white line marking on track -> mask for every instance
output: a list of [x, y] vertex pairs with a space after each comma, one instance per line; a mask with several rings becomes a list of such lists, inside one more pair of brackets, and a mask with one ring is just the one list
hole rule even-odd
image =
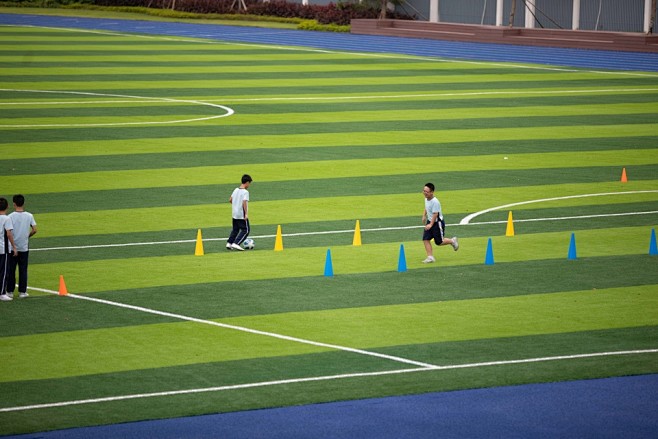
[[[202, 319], [152, 309], [128, 304], [75, 294], [67, 294], [66, 297], [88, 301], [142, 312], [171, 318], [229, 329], [293, 342], [354, 353], [362, 355], [380, 358], [402, 363], [429, 368], [435, 367], [433, 365], [408, 359], [355, 348], [325, 343], [264, 331]], [[32, 290], [58, 295], [57, 291], [40, 288], [30, 287], [31, 291]]]
[[158, 397], [162, 397], [234, 390], [281, 385], [355, 378], [372, 377], [421, 372], [510, 365], [555, 361], [630, 355], [637, 355], [658, 353], [658, 349], [644, 349], [640, 350], [631, 350], [580, 354], [533, 358], [450, 365], [417, 368], [401, 369], [373, 372], [354, 373], [290, 379], [201, 388], [182, 390], [145, 393], [79, 400], [11, 407], [0, 408], [0, 412], [14, 412], [89, 404]]
[[582, 194], [578, 195], [565, 196], [532, 200], [525, 201], [507, 204], [486, 209], [469, 215], [465, 217], [460, 221], [460, 225], [464, 225], [469, 224], [471, 220], [483, 214], [502, 209], [505, 209], [521, 205], [570, 199], [592, 197], [607, 196], [652, 193], [658, 193], [658, 190], [643, 190], [641, 191], [611, 192], [605, 193]]

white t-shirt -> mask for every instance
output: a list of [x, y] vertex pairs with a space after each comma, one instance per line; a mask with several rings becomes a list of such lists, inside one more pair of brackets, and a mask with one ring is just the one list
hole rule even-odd
[[[8, 253], [8, 247], [10, 247], [9, 241], [6, 237], [6, 231], [9, 230], [9, 231], [13, 230], [13, 226], [11, 218], [7, 215], [0, 215], [0, 230], [2, 234], [0, 241], [0, 254], [4, 254]], [[7, 242], [7, 247], [5, 246], [5, 242]]]
[[249, 201], [249, 193], [247, 189], [242, 188], [238, 187], [233, 191], [232, 196], [232, 218], [237, 219], [245, 219], [245, 215], [243, 207], [243, 201]]
[[27, 252], [29, 249], [29, 235], [32, 227], [37, 225], [32, 214], [28, 212], [21, 212], [15, 211], [8, 215], [14, 225], [13, 234], [14, 240], [18, 252]]
[[438, 213], [437, 221], [441, 221], [443, 219], [441, 213], [441, 205], [439, 201], [435, 196], [430, 200], [425, 199], [425, 208], [427, 216], [427, 222], [430, 222], [432, 218], [434, 213]]

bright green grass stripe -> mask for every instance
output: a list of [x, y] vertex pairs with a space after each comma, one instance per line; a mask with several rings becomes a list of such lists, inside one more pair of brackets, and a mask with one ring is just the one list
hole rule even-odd
[[[40, 213], [39, 220], [41, 233], [48, 237], [107, 234], [176, 230], [187, 226], [191, 229], [213, 227], [231, 216], [231, 206], [225, 200], [219, 204], [203, 205], [184, 205], [179, 203], [174, 206], [77, 212]], [[339, 197], [326, 197], [256, 202], [252, 200], [249, 217], [254, 224], [263, 225], [291, 224], [312, 221], [329, 221], [383, 218], [408, 217], [411, 209], [418, 212], [419, 222], [423, 207], [419, 186], [419, 194], [395, 194]], [[445, 213], [454, 215], [460, 212], [475, 212], [505, 204], [561, 196], [630, 191], [656, 190], [656, 180], [632, 181], [623, 186], [619, 183], [571, 184], [477, 189], [458, 191], [439, 192]], [[594, 197], [555, 201], [538, 206], [534, 204], [518, 206], [514, 210], [538, 208], [577, 206], [584, 203], [591, 205], [657, 201], [658, 192], [637, 194]], [[120, 229], [115, 221], [109, 221], [108, 217], [119, 219]], [[225, 199], [226, 194], [218, 194], [218, 198]]]
[[[624, 150], [598, 151], [585, 155], [580, 151], [575, 152], [510, 154], [507, 159], [499, 155], [395, 158], [311, 161], [258, 164], [249, 165], [249, 173], [260, 181], [289, 181], [309, 179], [363, 177], [416, 174], [423, 169], [444, 169], [453, 172], [534, 169], [559, 169], [585, 167], [647, 165], [657, 164], [656, 149], [642, 150]], [[245, 168], [244, 164], [235, 165], [182, 168], [147, 169], [32, 175], [4, 176], [3, 186], [7, 192], [36, 194], [92, 190], [107, 190], [183, 186], [227, 184], [234, 183]]]
[[[189, 81], [185, 82], [175, 81], [127, 82], [118, 80], [112, 81], [104, 81], [101, 85], [107, 89], [117, 88], [124, 91], [129, 90], [215, 88], [235, 89], [244, 88], [263, 88], [261, 89], [288, 87], [324, 87], [338, 85], [347, 87], [352, 86], [368, 86], [373, 84], [373, 78], [368, 76], [348, 78], [317, 78], [311, 77], [287, 79], [279, 79], [274, 76], [268, 79], [232, 79]], [[544, 87], [553, 81], [557, 84], [575, 82], [590, 85], [589, 81], [598, 81], [602, 83], [608, 83], [616, 78], [601, 78], [599, 74], [577, 73], [542, 74], [530, 73], [522, 74], [496, 75], [480, 75], [474, 74], [466, 76], [438, 75], [419, 75], [413, 76], [413, 84], [480, 84], [484, 83], [492, 85], [511, 82], [528, 85], [535, 83], [539, 86]], [[5, 82], [2, 87], [17, 89], [26, 88], [30, 89], [92, 91], [98, 89], [100, 84], [96, 82], [76, 81], [57, 82], [55, 77], [51, 81]], [[377, 85], [384, 88], [389, 85], [409, 84], [410, 79], [408, 75], [396, 76], [393, 70], [389, 76], [377, 76]], [[646, 78], [621, 78], [617, 80], [623, 85], [630, 83], [652, 85], [651, 80]], [[222, 57], [217, 57], [217, 63], [222, 62]], [[113, 57], [107, 57], [106, 61], [111, 61]]]
[[[534, 106], [509, 108], [501, 107], [445, 109], [355, 111], [260, 114], [245, 115], [238, 112], [228, 121], [232, 125], [256, 125], [289, 123], [293, 121], [300, 124], [330, 122], [334, 123], [367, 121], [382, 122], [433, 120], [496, 119], [500, 118], [517, 117], [587, 116], [658, 113], [658, 102], [634, 104], [611, 104], [556, 106]], [[104, 106], [94, 105], [95, 114], [69, 116], [58, 112], [58, 107], [68, 108], [70, 104], [50, 106], [44, 110], [33, 108], [33, 111], [20, 118], [4, 119], [0, 125], [33, 124], [75, 124], [157, 122], [168, 120], [189, 120], [201, 117], [226, 114], [225, 110], [203, 105], [196, 105], [197, 110], [193, 113], [186, 113], [189, 104], [172, 106], [168, 103], [163, 103], [163, 110], [156, 109], [152, 112], [146, 107], [138, 116], [132, 111], [110, 104]], [[44, 112], [53, 114], [49, 117], [44, 117]], [[20, 109], [25, 112], [26, 106]]]
[[[532, 295], [501, 298], [415, 304], [243, 317], [219, 320], [224, 323], [289, 335], [321, 342], [368, 349], [402, 345], [538, 335], [658, 325], [658, 316], [654, 311], [658, 305], [658, 294], [655, 285], [626, 288]], [[0, 382], [45, 379], [221, 361], [273, 357], [326, 351], [327, 349], [193, 323], [184, 322], [0, 338], [0, 351], [19, 353], [8, 358]], [[94, 361], [88, 361], [92, 352]]]
[[[412, 135], [407, 131], [391, 130], [372, 132], [330, 133], [272, 135], [222, 136], [221, 142], [217, 142], [217, 138], [200, 135], [196, 137], [180, 136], [173, 136], [166, 138], [142, 138], [135, 136], [128, 142], [124, 140], [107, 140], [59, 141], [48, 130], [48, 136], [40, 141], [30, 141], [30, 137], [35, 135], [33, 130], [28, 138], [23, 130], [16, 132], [17, 139], [9, 142], [5, 136], [2, 159], [88, 156], [197, 151], [215, 151], [249, 149], [273, 149], [278, 148], [352, 146], [405, 145], [436, 143], [441, 144], [488, 141], [558, 139], [582, 139], [585, 143], [597, 138], [616, 137], [656, 136], [658, 132], [657, 124], [590, 125], [551, 127], [503, 128], [432, 130], [418, 130]], [[18, 138], [27, 142], [21, 144]], [[5, 135], [0, 136], [0, 144]], [[119, 130], [112, 128], [115, 134]]]
[[[282, 252], [233, 252], [209, 253], [202, 257], [177, 255], [171, 256], [64, 262], [45, 264], [30, 264], [30, 285], [57, 291], [58, 287], [58, 275], [65, 275], [69, 292], [84, 293], [165, 286], [248, 280], [277, 279], [323, 275], [327, 248], [331, 248], [334, 271], [335, 275], [394, 271], [398, 268], [399, 245], [390, 243], [370, 244], [361, 247], [337, 246], [328, 236], [326, 247], [287, 248]], [[567, 258], [570, 234], [562, 232], [549, 233], [517, 235], [513, 240], [500, 235], [493, 238], [495, 261], [502, 262]], [[577, 235], [578, 257], [647, 254], [648, 227], [621, 227], [608, 229], [580, 230]], [[451, 247], [437, 249], [438, 267], [480, 264], [484, 262], [487, 239], [483, 237], [461, 239], [460, 251], [453, 254]], [[425, 257], [425, 252], [419, 240], [404, 242], [409, 269], [433, 269], [421, 262]], [[246, 264], [259, 270], [244, 270]], [[623, 244], [619, 244], [619, 237], [623, 237]]]
[[[319, 73], [346, 72], [367, 72], [368, 76], [375, 72], [391, 71], [420, 72], [434, 72], [445, 75], [452, 75], [476, 73], [485, 74], [494, 73], [503, 74], [518, 73], [520, 69], [513, 67], [506, 67], [498, 65], [471, 65], [429, 62], [420, 60], [414, 61], [410, 60], [402, 64], [375, 60], [371, 63], [364, 64], [355, 60], [355, 64], [330, 62], [322, 63], [313, 62], [309, 63], [301, 61], [295, 64], [281, 65], [273, 65], [266, 63], [260, 63], [258, 59], [254, 59], [251, 66], [241, 65], [187, 65], [163, 66], [157, 69], [157, 75], [178, 74], [182, 71], [189, 74], [206, 73], [229, 74], [243, 74], [247, 75], [255, 73], [292, 73], [296, 72]], [[55, 77], [67, 75], [78, 75], [82, 74], [107, 76], [118, 75], [153, 74], [153, 66], [145, 63], [144, 66], [135, 65], [127, 66], [88, 67], [78, 68], [70, 66], [64, 66], [55, 70], [31, 65], [23, 67], [3, 67], [3, 75], [24, 75], [33, 76], [46, 75]]]
[[176, 323], [145, 325], [117, 328], [0, 338], [0, 351], [15, 353], [8, 358], [3, 358], [3, 364], [17, 372], [0, 375], [0, 382], [5, 382], [75, 376], [192, 364], [294, 355], [328, 351], [329, 349], [285, 341], [197, 323]]
[[225, 323], [259, 329], [265, 331], [278, 331], [286, 334], [324, 342], [369, 348], [402, 345], [550, 334], [658, 325], [658, 285], [648, 285], [635, 287], [579, 291], [488, 299], [480, 299], [348, 309], [242, 317], [220, 320]]

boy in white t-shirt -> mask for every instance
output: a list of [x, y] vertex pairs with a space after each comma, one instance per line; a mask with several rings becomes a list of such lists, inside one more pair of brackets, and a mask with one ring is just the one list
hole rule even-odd
[[232, 231], [228, 239], [226, 246], [227, 250], [237, 250], [241, 251], [245, 250], [240, 245], [248, 236], [250, 232], [250, 228], [248, 214], [248, 210], [249, 194], [248, 189], [253, 179], [246, 173], [241, 179], [241, 185], [233, 191], [229, 201], [232, 205]]
[[5, 301], [10, 301], [13, 299], [6, 293], [9, 258], [11, 257], [12, 253], [10, 253], [10, 244], [13, 249], [13, 255], [16, 256], [17, 254], [15, 243], [13, 237], [13, 225], [11, 219], [6, 213], [8, 206], [8, 202], [6, 198], [0, 198], [0, 231], [1, 235], [0, 240], [0, 300]]
[[28, 297], [27, 289], [29, 246], [29, 240], [37, 231], [36, 223], [32, 214], [24, 210], [25, 197], [19, 194], [13, 197], [14, 212], [9, 215], [14, 228], [13, 232], [15, 244], [13, 248], [17, 248], [17, 255], [9, 258], [9, 270], [7, 278], [7, 292], [10, 297], [13, 296], [16, 283], [16, 268], [18, 267], [19, 276], [18, 277], [19, 282], [18, 289], [20, 298]]
[[456, 252], [459, 248], [458, 237], [448, 238], [444, 238], [445, 226], [445, 222], [441, 210], [441, 205], [439, 201], [434, 195], [435, 186], [431, 183], [427, 183], [424, 187], [423, 192], [425, 199], [425, 209], [421, 220], [425, 224], [423, 236], [423, 242], [426, 250], [427, 258], [422, 263], [431, 263], [435, 262], [431, 241], [433, 238], [437, 246], [444, 245], [451, 245]]

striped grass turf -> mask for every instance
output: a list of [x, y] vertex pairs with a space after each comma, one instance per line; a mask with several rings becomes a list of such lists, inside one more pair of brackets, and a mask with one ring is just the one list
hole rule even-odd
[[[441, 365], [656, 348], [656, 261], [646, 253], [657, 214], [628, 215], [658, 210], [657, 192], [566, 199], [513, 207], [516, 220], [602, 214], [595, 218], [516, 223], [517, 237], [503, 237], [507, 208], [476, 218], [480, 225], [450, 227], [448, 233], [461, 235], [462, 249], [438, 248], [438, 263], [424, 266], [418, 224], [422, 210], [421, 187], [427, 181], [436, 181], [448, 223], [456, 223], [469, 214], [499, 205], [554, 197], [655, 190], [658, 77], [652, 73], [571, 71], [526, 65], [460, 62], [393, 55], [380, 57], [189, 40], [179, 42], [63, 30], [2, 27], [0, 33], [3, 89], [0, 93], [0, 165], [4, 171], [2, 195], [24, 192], [40, 226], [32, 242], [30, 286], [57, 291], [58, 276], [63, 274], [71, 292], [217, 322], [231, 323]], [[7, 327], [0, 338], [0, 363], [9, 365], [0, 379], [0, 434], [356, 398], [656, 372], [656, 353], [353, 378], [9, 412], [1, 408], [101, 397], [411, 368], [408, 364], [266, 337], [33, 291], [30, 299], [0, 305], [0, 317]], [[226, 237], [230, 227], [227, 197], [243, 172], [252, 173], [252, 220], [259, 250], [238, 254], [225, 252], [222, 242], [207, 241], [204, 257], [193, 257], [193, 238], [200, 227], [206, 238]], [[181, 240], [188, 243], [70, 250], [41, 250], [47, 247]], [[346, 231], [338, 234], [286, 237], [284, 252], [272, 252], [274, 226], [281, 224], [285, 233]], [[386, 231], [363, 231], [363, 247], [351, 247], [352, 229], [357, 218], [365, 229], [392, 228]], [[237, 112], [231, 117], [184, 123], [169, 122], [223, 114], [215, 105], [227, 105]], [[570, 232], [577, 233], [578, 261], [566, 261]], [[496, 265], [483, 266], [487, 238], [493, 237]], [[409, 272], [396, 273], [399, 244], [404, 243]], [[322, 277], [327, 247], [332, 249], [335, 277]], [[619, 183], [622, 166], [628, 168], [629, 183]], [[69, 126], [102, 123], [115, 126]]]

